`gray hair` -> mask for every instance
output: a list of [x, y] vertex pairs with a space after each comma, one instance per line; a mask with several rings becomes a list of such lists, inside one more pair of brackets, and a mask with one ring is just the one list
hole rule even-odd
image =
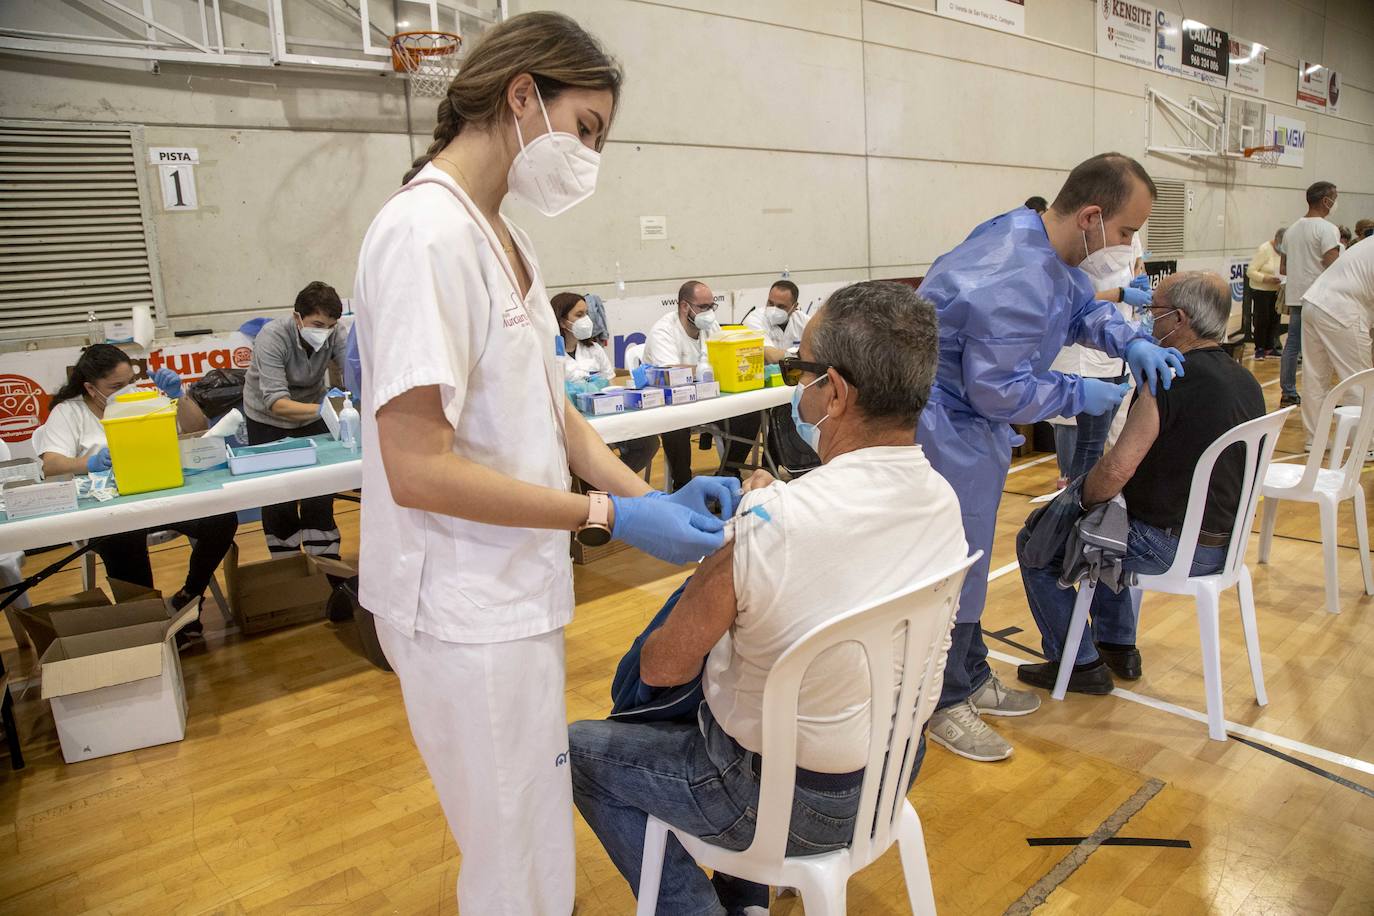
[[1177, 279], [1168, 286], [1167, 305], [1178, 309], [1188, 316], [1192, 330], [1200, 338], [1221, 342], [1225, 336], [1232, 305], [1229, 286], [1224, 283], [1218, 275], [1200, 271], [1179, 274]]
[[937, 362], [938, 323], [934, 306], [906, 285], [890, 281], [866, 281], [842, 288], [831, 295], [819, 315], [812, 339], [813, 360], [832, 366], [857, 389], [857, 406], [869, 419], [914, 428], [923, 407], [928, 400]]

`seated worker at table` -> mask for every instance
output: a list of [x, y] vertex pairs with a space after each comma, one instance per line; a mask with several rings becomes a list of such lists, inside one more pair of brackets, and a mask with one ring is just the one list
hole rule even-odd
[[[784, 652], [817, 625], [960, 563], [968, 555], [956, 495], [913, 440], [918, 415], [929, 397], [936, 361], [937, 326], [934, 308], [907, 285], [871, 280], [837, 290], [809, 322], [800, 345], [801, 375], [794, 392], [793, 411], [823, 464], [786, 485], [756, 471], [734, 519], [733, 539], [703, 562], [659, 627], [642, 642], [638, 673], [643, 684], [669, 688], [703, 677], [704, 699], [684, 721], [576, 721], [568, 730], [574, 801], [631, 888], [638, 886], [646, 818], [651, 814], [716, 845], [740, 851], [752, 841], [759, 785], [763, 692], [770, 670]], [[870, 682], [863, 650], [847, 644], [820, 655], [801, 682], [798, 710], [797, 784], [788, 854], [803, 855], [838, 849], [851, 842], [867, 752]], [[658, 912], [725, 913], [768, 904], [768, 889], [721, 875], [709, 880], [676, 841], [668, 841]]]
[[[1228, 286], [1217, 274], [1195, 271], [1170, 275], [1159, 285], [1150, 308], [1155, 338], [1187, 355], [1187, 372], [1152, 396], [1147, 386], [1140, 386], [1119, 440], [1088, 473], [1082, 485], [1081, 505], [1091, 507], [1123, 495], [1129, 516], [1129, 532], [1123, 570], [1148, 575], [1163, 573], [1173, 564], [1188, 503], [1194, 470], [1203, 452], [1218, 438], [1236, 426], [1265, 414], [1264, 396], [1256, 379], [1221, 349], [1232, 304]], [[1091, 630], [1081, 641], [1067, 690], [1090, 694], [1108, 694], [1114, 687], [1113, 675], [1130, 681], [1142, 677], [1141, 656], [1135, 645], [1137, 625], [1128, 588], [1116, 594], [1104, 586], [1096, 589], [1091, 610]], [[1077, 593], [1057, 585], [1063, 561], [1062, 551], [1043, 569], [1028, 568], [1018, 540], [1018, 559], [1030, 609], [1040, 629], [1046, 662], [1019, 666], [1019, 680], [1048, 690], [1053, 688]], [[1191, 569], [1192, 576], [1215, 574], [1224, 565], [1244, 474], [1244, 451], [1235, 445], [1216, 462], [1208, 491], [1206, 509]]]
[[778, 280], [769, 290], [766, 307], [751, 309], [743, 318], [743, 326], [765, 334], [765, 362], [777, 364], [798, 344], [810, 317], [799, 308], [799, 291], [797, 286], [789, 280]]
[[[691, 279], [680, 287], [676, 309], [662, 316], [651, 328], [645, 347], [643, 358], [647, 364], [662, 366], [685, 365], [695, 368], [701, 361], [703, 353], [703, 333], [714, 333], [719, 327], [713, 293], [705, 283]], [[681, 429], [661, 434], [663, 450], [668, 465], [672, 490], [681, 489], [691, 478], [691, 429]], [[751, 440], [758, 435], [759, 414], [748, 414], [730, 418], [722, 423], [727, 433], [741, 439]], [[727, 462], [737, 465], [747, 460], [752, 446], [747, 442], [731, 442], [726, 450]], [[727, 468], [723, 473], [739, 478], [738, 469]]]
[[[604, 346], [595, 339], [593, 325], [586, 300], [576, 293], [564, 292], [553, 296], [550, 300], [563, 337], [568, 363], [567, 378], [580, 381], [597, 375], [613, 385], [615, 375], [614, 364]], [[658, 450], [658, 438], [650, 436], [633, 439], [609, 445], [628, 467], [638, 473], [647, 467]]]
[[[347, 336], [334, 330], [342, 314], [342, 302], [333, 287], [316, 280], [300, 291], [295, 301], [293, 314], [265, 324], [257, 335], [243, 390], [248, 437], [251, 444], [328, 434], [328, 428], [319, 414], [328, 386], [331, 365], [344, 370]], [[299, 552], [336, 559], [340, 558], [340, 535], [334, 518], [332, 494], [262, 507], [262, 525], [269, 552], [275, 557]]]
[[[136, 372], [128, 356], [116, 346], [95, 343], [81, 353], [66, 384], [53, 396], [45, 424], [33, 435], [34, 451], [41, 457], [45, 476], [111, 471], [111, 461], [102, 419], [108, 402], [133, 384]], [[170, 600], [178, 610], [201, 597], [233, 541], [237, 528], [237, 517], [231, 513], [158, 526], [184, 534], [193, 542], [185, 582]], [[154, 584], [147, 546], [148, 530], [141, 529], [100, 538], [92, 550], [103, 560], [108, 577], [151, 588]], [[182, 382], [172, 370], [162, 367], [151, 379], [164, 394], [178, 400], [178, 425], [184, 433], [205, 429], [205, 417], [190, 397], [181, 397]], [[199, 620], [189, 628], [192, 635], [200, 630]]]

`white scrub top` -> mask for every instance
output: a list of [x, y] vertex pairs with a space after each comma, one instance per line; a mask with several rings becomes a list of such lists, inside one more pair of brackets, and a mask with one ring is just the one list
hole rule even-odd
[[[530, 293], [521, 300], [513, 271], [489, 225], [459, 185], [431, 163], [380, 209], [363, 240], [354, 290], [363, 385], [363, 441], [378, 443], [376, 413], [392, 399], [414, 387], [439, 386], [446, 418], [453, 427], [453, 453], [522, 481], [566, 491], [571, 483], [567, 459], [562, 368], [554, 349], [559, 329], [528, 237], [508, 222], [511, 234], [531, 273]], [[495, 526], [399, 506], [393, 501], [379, 448], [367, 448], [362, 454], [363, 488], [360, 557], [360, 600], [372, 613], [408, 636], [417, 630], [444, 641], [462, 643], [504, 642], [549, 632], [570, 622], [574, 603], [567, 532]]]
[[677, 365], [696, 365], [701, 362], [702, 348], [700, 338], [693, 339], [683, 326], [676, 308], [660, 317], [651, 328], [648, 335], [643, 359], [647, 364], [660, 366]]
[[580, 341], [571, 357], [571, 363], [569, 377], [581, 380], [596, 374], [608, 379], [613, 379], [615, 372], [612, 361], [605, 348], [595, 341]]
[[72, 459], [90, 456], [107, 445], [106, 433], [101, 421], [91, 410], [82, 397], [78, 396], [63, 402], [52, 408], [46, 421], [34, 434], [32, 443], [35, 453], [40, 456], [46, 452], [56, 453]]
[[744, 327], [764, 333], [766, 346], [782, 350], [788, 350], [800, 343], [801, 337], [809, 318], [799, 307], [792, 312], [786, 324], [779, 326], [768, 322], [765, 307], [755, 307], [743, 318]]

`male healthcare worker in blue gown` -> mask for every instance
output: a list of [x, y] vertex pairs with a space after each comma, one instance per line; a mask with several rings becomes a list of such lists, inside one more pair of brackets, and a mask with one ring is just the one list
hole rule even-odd
[[1182, 375], [1182, 356], [1175, 350], [1161, 348], [1137, 325], [1124, 319], [1113, 304], [1095, 300], [1092, 281], [1077, 266], [1091, 253], [1111, 246], [1127, 246], [1150, 214], [1156, 190], [1145, 169], [1129, 157], [1108, 152], [1075, 167], [1047, 213], [1021, 208], [979, 224], [963, 243], [934, 262], [918, 291], [936, 306], [939, 322], [939, 359], [932, 397], [920, 417], [916, 438], [934, 467], [957, 491], [970, 550], [983, 550], [982, 560], [970, 570], [963, 586], [941, 699], [928, 727], [931, 739], [968, 759], [991, 761], [1010, 757], [1012, 746], [983, 722], [981, 715], [1025, 715], [1039, 707], [1037, 695], [1005, 688], [991, 671], [979, 622], [984, 608], [997, 513], [1010, 464], [1012, 424], [1028, 424], [1055, 416], [1100, 415], [1120, 403], [1128, 386], [1050, 371], [1051, 362], [1067, 343], [1080, 343], [1126, 359], [1138, 383], [1169, 387], [1172, 369]]

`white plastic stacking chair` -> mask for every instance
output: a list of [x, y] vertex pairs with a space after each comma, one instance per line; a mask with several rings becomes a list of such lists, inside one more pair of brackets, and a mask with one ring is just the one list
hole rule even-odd
[[[764, 686], [760, 792], [754, 838], [747, 850], [731, 851], [707, 843], [651, 816], [646, 827], [637, 914], [655, 914], [667, 837], [671, 832], [698, 863], [748, 881], [797, 888], [808, 916], [835, 916], [846, 912], [846, 889], [849, 878], [898, 842], [910, 903], [914, 914], [936, 913], [920, 819], [905, 795], [921, 731], [938, 701], [958, 596], [967, 570], [981, 555], [981, 551], [951, 569], [892, 596], [848, 612], [813, 628], [779, 658]], [[852, 842], [849, 847], [813, 856], [785, 856], [795, 785], [798, 694], [805, 672], [819, 655], [832, 647], [850, 642], [859, 644], [866, 654], [871, 687], [869, 747]], [[906, 629], [901, 677], [894, 672], [894, 636]]]
[[1357, 426], [1361, 415], [1361, 408], [1356, 406], [1342, 406], [1336, 408], [1334, 412], [1336, 424], [1329, 450], [1329, 459], [1327, 467], [1331, 469], [1337, 469], [1342, 466], [1350, 436]]
[[[1249, 663], [1258, 706], [1267, 705], [1255, 612], [1252, 581], [1245, 556], [1263, 478], [1287, 416], [1294, 408], [1290, 407], [1238, 425], [1212, 443], [1200, 457], [1193, 476], [1177, 553], [1169, 570], [1157, 575], [1140, 575], [1133, 595], [1136, 614], [1140, 614], [1140, 591], [1193, 596], [1198, 617], [1209, 736], [1215, 740], [1225, 740], [1220, 653], [1220, 593], [1237, 586]], [[1216, 575], [1190, 576], [1214, 465], [1225, 449], [1243, 442], [1245, 468], [1238, 505], [1224, 564]], [[1064, 699], [1096, 588], [1085, 581], [1079, 589], [1052, 696], [1056, 700]]]
[[[1353, 502], [1359, 553], [1366, 594], [1374, 595], [1374, 577], [1371, 573], [1367, 512], [1360, 477], [1374, 431], [1374, 410], [1359, 412], [1349, 452], [1339, 466], [1323, 468], [1322, 461], [1333, 418], [1346, 408], [1337, 408], [1346, 393], [1354, 389], [1361, 390], [1366, 403], [1374, 403], [1374, 368], [1351, 375], [1334, 387], [1323, 402], [1316, 425], [1312, 447], [1305, 465], [1277, 464], [1269, 468], [1263, 483], [1264, 506], [1259, 553], [1259, 563], [1268, 563], [1279, 500], [1316, 503], [1319, 509], [1324, 559], [1326, 609], [1332, 613], [1340, 613], [1337, 553], [1339, 549], [1337, 519], [1340, 505], [1347, 500]], [[1344, 436], [1338, 447], [1345, 452]]]

